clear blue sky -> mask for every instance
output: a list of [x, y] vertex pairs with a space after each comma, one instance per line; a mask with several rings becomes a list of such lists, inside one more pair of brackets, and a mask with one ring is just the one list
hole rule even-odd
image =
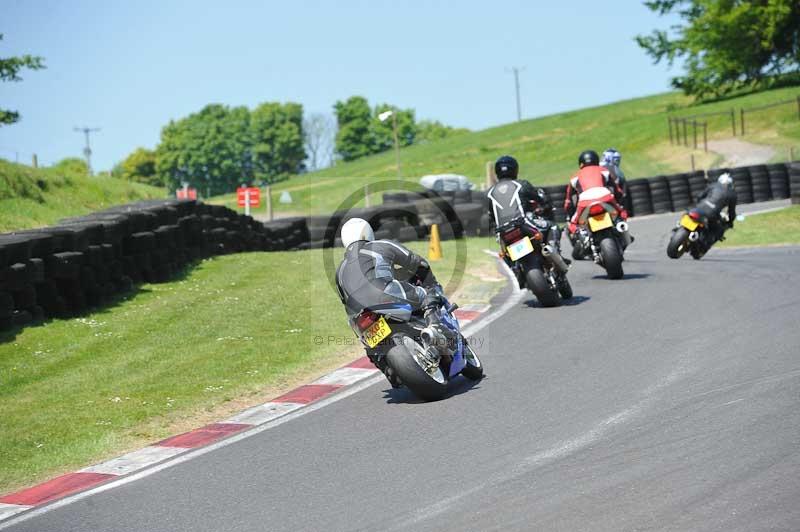
[[83, 136], [72, 131], [74, 126], [102, 127], [93, 138], [94, 169], [108, 169], [138, 146], [155, 147], [163, 125], [212, 103], [253, 106], [262, 101], [297, 101], [308, 111], [330, 112], [334, 101], [356, 94], [367, 96], [371, 104], [386, 102], [416, 109], [418, 118], [436, 119], [450, 125], [479, 129], [515, 120], [513, 76], [504, 69], [513, 65], [526, 67], [520, 76], [523, 117], [533, 117], [668, 90], [669, 71], [662, 65], [654, 66], [632, 37], [676, 21], [657, 17], [636, 0], [599, 3], [589, 0], [555, 2], [490, 0], [452, 2], [326, 1], [166, 1], [0, 0], [0, 57], [28, 53], [45, 57], [47, 70], [23, 73], [24, 82], [0, 84], [0, 106], [21, 111], [22, 122], [0, 129], [0, 157], [28, 162], [34, 152], [48, 165], [64, 157], [81, 155]]

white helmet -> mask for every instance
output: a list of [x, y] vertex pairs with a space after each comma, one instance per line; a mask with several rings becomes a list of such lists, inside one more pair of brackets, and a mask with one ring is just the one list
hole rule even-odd
[[729, 173], [728, 174], [727, 172], [720, 175], [717, 180], [720, 184], [724, 186], [731, 187], [733, 186], [733, 181]]
[[370, 225], [366, 220], [359, 218], [351, 218], [341, 227], [341, 239], [344, 247], [346, 248], [355, 241], [370, 241], [374, 240], [374, 232]]

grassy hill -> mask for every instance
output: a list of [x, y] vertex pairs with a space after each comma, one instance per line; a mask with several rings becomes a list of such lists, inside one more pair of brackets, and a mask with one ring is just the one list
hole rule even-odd
[[84, 214], [114, 205], [144, 199], [165, 197], [166, 190], [110, 177], [87, 177], [80, 168], [73, 168], [68, 165], [37, 169], [24, 165], [12, 163], [0, 159], [0, 232], [45, 226], [65, 217]]
[[[505, 153], [514, 155], [520, 162], [522, 175], [537, 184], [563, 184], [575, 169], [577, 154], [588, 147], [599, 151], [611, 145], [623, 152], [623, 168], [630, 178], [690, 170], [690, 154], [694, 154], [698, 167], [707, 168], [720, 164], [722, 158], [716, 154], [669, 145], [667, 115], [686, 116], [735, 109], [738, 124], [738, 109], [755, 107], [795, 98], [800, 90], [796, 87], [766, 91], [712, 103], [693, 105], [690, 99], [678, 93], [668, 93], [532, 119], [466, 134], [423, 145], [411, 146], [400, 151], [403, 175], [416, 182], [420, 176], [432, 173], [456, 173], [465, 175], [478, 185], [485, 180], [485, 163]], [[349, 195], [363, 190], [364, 185], [397, 176], [393, 152], [387, 152], [320, 171], [294, 177], [273, 187], [275, 212], [283, 214], [331, 213]], [[781, 147], [777, 159], [784, 160], [790, 146], [795, 146], [800, 154], [800, 123], [796, 104], [787, 104], [747, 116], [747, 141]], [[731, 132], [729, 116], [698, 118], [709, 122], [709, 139], [730, 138]], [[228, 195], [211, 200], [235, 208], [235, 197]], [[282, 191], [290, 191], [293, 202], [287, 205], [276, 202]], [[372, 203], [381, 203], [377, 194]]]

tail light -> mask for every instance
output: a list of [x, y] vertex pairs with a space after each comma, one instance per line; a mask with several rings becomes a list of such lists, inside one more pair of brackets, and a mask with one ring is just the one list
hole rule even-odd
[[701, 216], [699, 212], [694, 210], [689, 212], [689, 215], [693, 220], [698, 221], [701, 219]]
[[502, 236], [503, 241], [508, 244], [512, 244], [518, 241], [522, 238], [522, 234], [521, 229], [517, 227], [509, 230], [503, 233]]
[[606, 212], [605, 208], [600, 204], [596, 204], [590, 207], [589, 214], [593, 216], [603, 214]]
[[365, 311], [358, 315], [355, 321], [357, 326], [359, 330], [363, 331], [367, 329], [377, 321], [378, 321], [379, 317], [378, 315], [370, 311]]

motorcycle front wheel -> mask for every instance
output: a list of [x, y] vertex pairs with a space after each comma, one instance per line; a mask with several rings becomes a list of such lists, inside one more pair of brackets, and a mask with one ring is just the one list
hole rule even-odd
[[462, 369], [461, 374], [468, 379], [475, 381], [480, 380], [484, 374], [484, 369], [481, 361], [470, 345], [468, 343], [466, 338], [463, 338], [466, 362], [466, 366]]
[[424, 401], [432, 401], [440, 399], [444, 396], [447, 390], [447, 379], [438, 364], [432, 364], [426, 353], [426, 347], [409, 336], [402, 334], [398, 334], [393, 337], [394, 346], [389, 349], [386, 355], [386, 361], [407, 388], [415, 395]]

